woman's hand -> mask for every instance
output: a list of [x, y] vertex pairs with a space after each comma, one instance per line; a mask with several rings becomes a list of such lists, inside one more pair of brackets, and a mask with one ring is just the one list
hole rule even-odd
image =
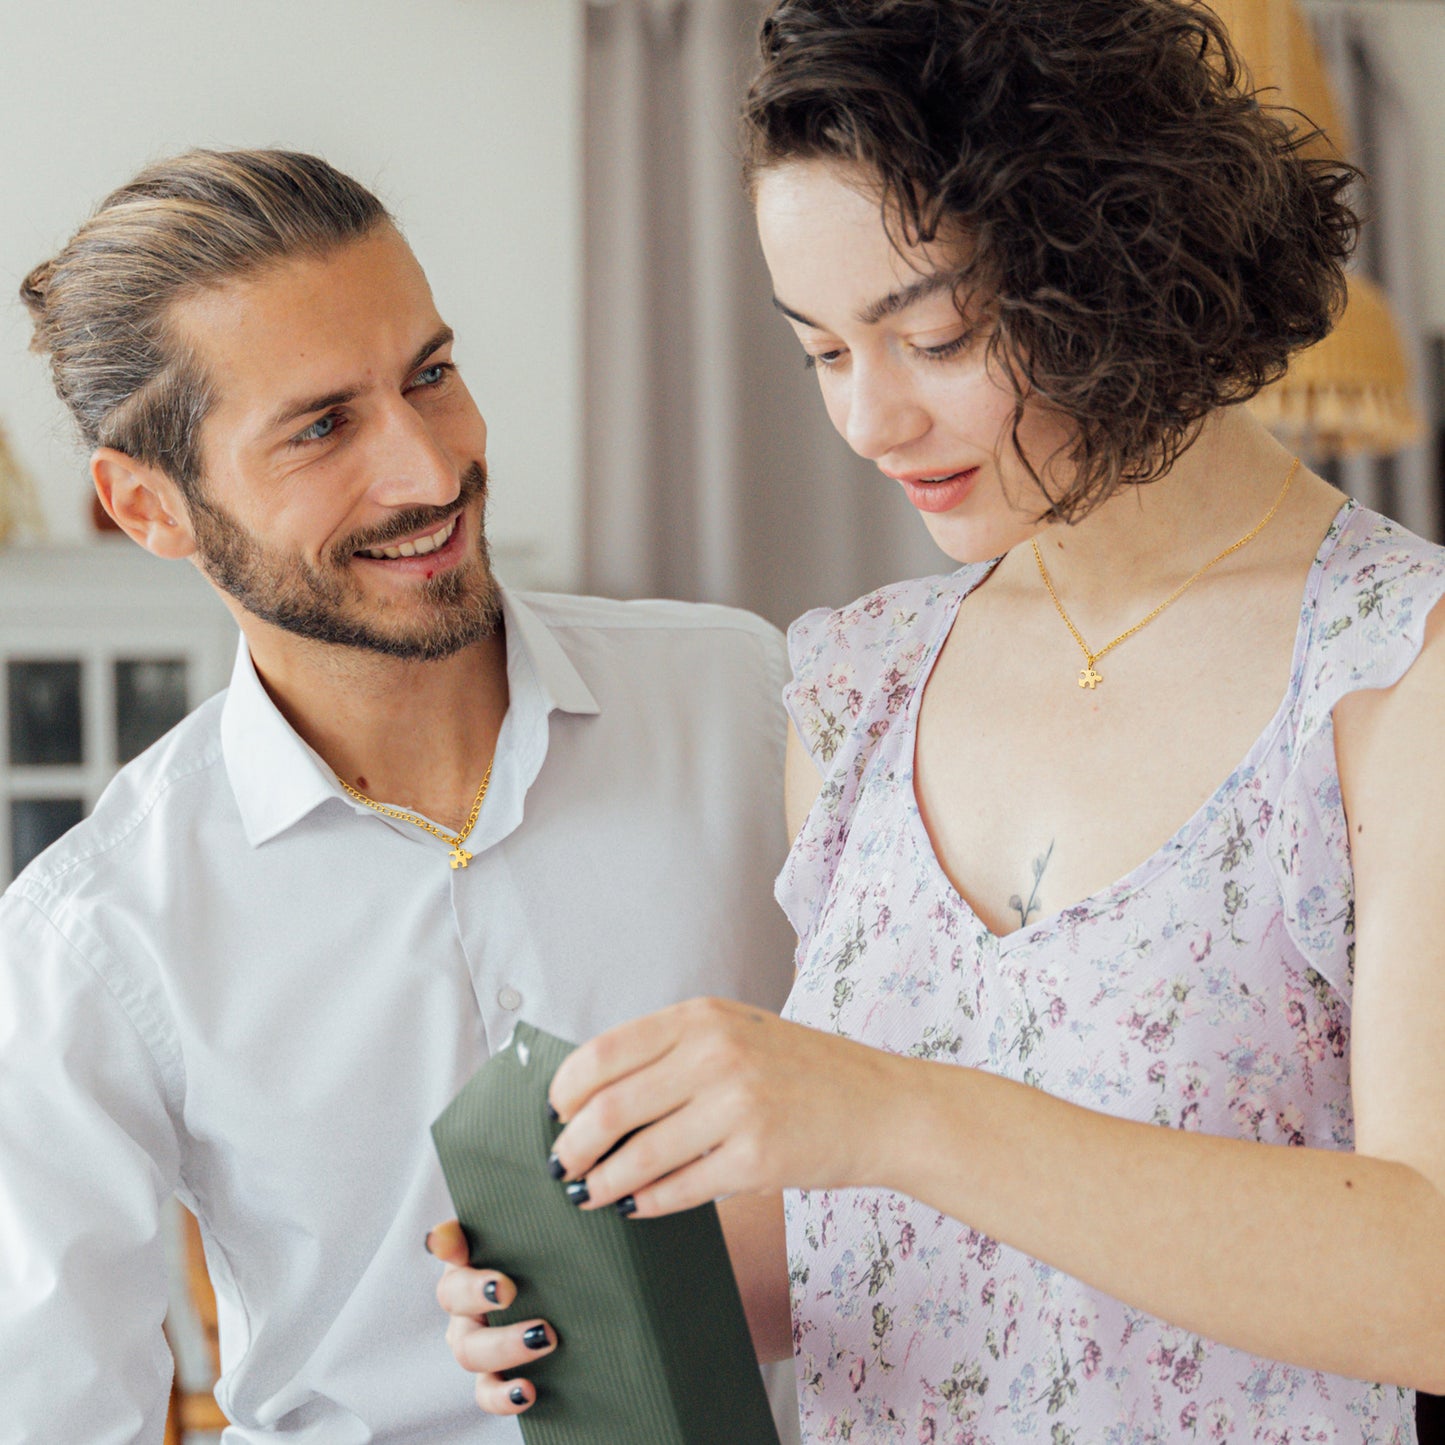
[[670, 1213], [727, 1195], [881, 1183], [879, 1151], [889, 1134], [882, 1121], [897, 1110], [908, 1061], [821, 1031], [786, 1022], [757, 1007], [718, 999], [696, 999], [609, 1030], [569, 1055], [553, 1080], [549, 1102], [567, 1124], [555, 1146], [556, 1169], [586, 1209], [617, 1205], [622, 1212], [647, 1217]]
[[536, 1387], [528, 1380], [504, 1377], [502, 1372], [520, 1369], [554, 1351], [558, 1343], [554, 1330], [542, 1320], [530, 1320], [499, 1328], [488, 1327], [488, 1314], [508, 1307], [517, 1296], [514, 1282], [495, 1271], [469, 1268], [467, 1243], [459, 1222], [453, 1219], [433, 1229], [426, 1238], [427, 1249], [447, 1266], [437, 1287], [437, 1300], [450, 1317], [445, 1338], [460, 1366], [477, 1375], [475, 1393], [478, 1404], [485, 1412], [496, 1415], [519, 1415], [536, 1401]]

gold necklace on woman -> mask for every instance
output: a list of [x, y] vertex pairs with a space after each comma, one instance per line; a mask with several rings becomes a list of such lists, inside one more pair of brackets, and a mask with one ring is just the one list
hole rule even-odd
[[1094, 690], [1104, 680], [1093, 665], [1099, 659], [1154, 620], [1212, 567], [1243, 547], [1262, 531], [1275, 515], [1292, 485], [1300, 465], [1300, 457], [1295, 457], [1280, 493], [1262, 519], [1247, 533], [1199, 568], [1146, 616], [1097, 651], [1091, 650], [1063, 607], [1048, 573], [1036, 539], [1031, 544], [1041, 578], [1058, 613], [1086, 658], [1086, 666], [1078, 675], [1077, 686]]
[[427, 820], [412, 813], [390, 807], [374, 800], [359, 791], [337, 775], [337, 781], [350, 796], [378, 813], [398, 820], [411, 823], [451, 846], [450, 865], [453, 870], [467, 867], [474, 855], [462, 847], [475, 825], [489, 787], [492, 768], [490, 762], [464, 825], [454, 836], [450, 836]]

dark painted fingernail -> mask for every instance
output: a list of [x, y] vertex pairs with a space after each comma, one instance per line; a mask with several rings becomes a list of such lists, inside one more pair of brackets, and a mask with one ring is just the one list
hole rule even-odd
[[560, 1114], [548, 1099], [546, 1106], [546, 1111], [549, 1119], [553, 1122], [560, 1122]]
[[519, 1385], [513, 1387], [509, 1394], [509, 1398], [512, 1403], [516, 1405], [523, 1405], [527, 1403], [527, 1397], [525, 1389]]
[[633, 1196], [629, 1195], [616, 1201], [615, 1208], [618, 1214], [624, 1217], [630, 1216], [636, 1212], [638, 1206]]
[[560, 1181], [566, 1173], [566, 1167], [555, 1153], [549, 1155], [547, 1161], [547, 1167], [552, 1179]]
[[549, 1342], [546, 1327], [542, 1325], [534, 1325], [525, 1332], [522, 1338], [525, 1345], [533, 1351], [541, 1350], [547, 1346]]
[[425, 1236], [424, 1245], [427, 1253], [432, 1255], [431, 1240], [434, 1230], [429, 1230]]
[[590, 1198], [590, 1193], [587, 1182], [583, 1179], [570, 1182], [565, 1187], [565, 1192], [569, 1200], [575, 1205], [579, 1206], [588, 1202]]
[[483, 1287], [483, 1294], [488, 1301], [494, 1304], [498, 1304], [499, 1300], [498, 1285], [496, 1280], [488, 1280]]

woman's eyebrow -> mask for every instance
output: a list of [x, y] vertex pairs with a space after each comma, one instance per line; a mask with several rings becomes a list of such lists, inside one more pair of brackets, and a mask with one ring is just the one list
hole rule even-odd
[[[856, 319], [863, 325], [873, 325], [908, 308], [923, 299], [944, 290], [952, 290], [955, 279], [950, 273], [936, 272], [922, 276], [916, 281], [895, 290], [862, 308], [856, 315]], [[771, 300], [774, 307], [789, 318], [817, 330], [827, 330], [784, 302], [774, 294]]]

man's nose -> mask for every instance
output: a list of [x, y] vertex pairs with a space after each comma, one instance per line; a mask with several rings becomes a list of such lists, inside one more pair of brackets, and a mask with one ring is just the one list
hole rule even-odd
[[455, 500], [460, 490], [460, 468], [424, 419], [403, 397], [385, 411], [375, 435], [375, 450], [369, 464], [376, 479], [371, 490], [374, 501], [390, 507], [425, 505], [445, 506]]
[[879, 461], [891, 452], [916, 440], [930, 428], [931, 419], [915, 394], [911, 379], [899, 374], [900, 368], [887, 361], [857, 361], [854, 366], [841, 430], [846, 441], [857, 454], [869, 460]]

